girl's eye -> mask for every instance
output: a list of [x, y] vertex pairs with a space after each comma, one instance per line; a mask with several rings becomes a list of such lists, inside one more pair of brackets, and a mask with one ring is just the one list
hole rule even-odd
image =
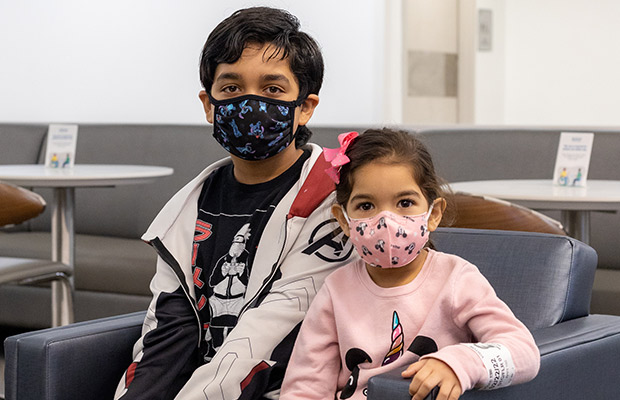
[[398, 206], [402, 208], [408, 208], [413, 206], [414, 204], [415, 203], [411, 200], [408, 199], [404, 199], [399, 201]]
[[364, 203], [360, 203], [356, 208], [361, 210], [364, 211], [368, 211], [374, 208], [375, 207], [371, 204], [373, 203], [366, 202]]

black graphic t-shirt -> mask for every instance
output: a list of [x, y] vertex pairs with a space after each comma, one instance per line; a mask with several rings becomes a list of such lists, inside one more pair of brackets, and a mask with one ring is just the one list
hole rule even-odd
[[232, 163], [220, 168], [212, 173], [204, 183], [198, 203], [198, 217], [196, 223], [192, 261], [194, 287], [197, 305], [203, 326], [205, 340], [203, 351], [205, 361], [209, 361], [223, 342], [230, 330], [236, 325], [239, 314], [244, 304], [244, 297], [255, 254], [262, 232], [277, 204], [298, 180], [304, 163], [310, 157], [310, 152], [305, 149], [303, 155], [286, 171], [275, 179], [261, 184], [251, 185], [239, 183], [234, 177]]

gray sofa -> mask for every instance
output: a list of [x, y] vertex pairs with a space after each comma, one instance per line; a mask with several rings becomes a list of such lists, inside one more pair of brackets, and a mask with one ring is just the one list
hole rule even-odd
[[[590, 247], [569, 237], [535, 233], [441, 228], [430, 236], [438, 249], [458, 254], [474, 262], [493, 285], [497, 293], [532, 331], [541, 352], [541, 367], [538, 377], [528, 383], [488, 392], [469, 391], [461, 397], [465, 399], [616, 399], [620, 397], [620, 386], [614, 373], [620, 352], [620, 317], [607, 315], [588, 315], [591, 288], [596, 267], [596, 252]], [[45, 400], [110, 399], [120, 377], [131, 361], [131, 349], [140, 332], [144, 313], [135, 313], [51, 329], [26, 333], [8, 338], [5, 343], [6, 361], [6, 400], [36, 399]], [[370, 378], [368, 400], [408, 400], [408, 381], [400, 378], [398, 372]]]
[[[212, 138], [210, 126], [166, 125], [79, 125], [76, 163], [107, 163], [160, 165], [174, 168], [175, 173], [152, 184], [109, 188], [85, 188], [76, 190], [75, 226], [76, 232], [75, 281], [75, 317], [79, 321], [146, 309], [150, 299], [149, 282], [155, 270], [155, 252], [139, 239], [161, 207], [173, 194], [207, 165], [225, 154]], [[565, 128], [559, 128], [403, 127], [422, 134], [433, 155], [440, 174], [449, 181], [510, 178], [551, 178], [560, 131], [595, 131], [594, 147], [589, 178], [598, 179], [620, 179], [620, 131]], [[620, 248], [617, 237], [620, 230], [620, 214], [593, 214], [591, 243], [600, 256], [592, 304], [594, 312], [620, 315]], [[0, 324], [36, 328], [50, 326], [49, 289], [45, 287], [2, 285], [0, 289]], [[43, 163], [47, 125], [18, 124], [0, 124], [0, 164], [20, 164]], [[36, 258], [49, 258], [51, 252], [49, 208], [44, 214], [19, 226], [0, 230], [0, 256]], [[337, 146], [337, 134], [349, 130], [363, 131], [366, 127], [312, 127], [314, 142], [330, 147]], [[37, 189], [49, 203], [53, 200], [51, 190]], [[543, 211], [557, 220], [559, 213]]]

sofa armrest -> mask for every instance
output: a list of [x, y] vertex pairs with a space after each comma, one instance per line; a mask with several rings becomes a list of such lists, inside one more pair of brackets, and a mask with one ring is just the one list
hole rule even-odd
[[56, 328], [35, 331], [9, 337], [5, 341], [5, 395], [7, 400], [36, 399], [44, 400], [99, 399], [111, 399], [122, 375], [131, 362], [133, 345], [140, 337], [145, 311], [129, 314], [83, 322]]
[[[598, 399], [620, 398], [620, 385], [617, 381], [617, 363], [620, 358], [620, 317], [607, 315], [592, 315], [564, 322], [532, 332], [541, 353], [541, 366], [538, 376], [530, 382], [492, 391], [468, 391], [461, 396], [461, 400], [485, 399], [520, 400], [525, 398]], [[409, 380], [401, 379], [399, 370], [370, 378], [368, 390], [368, 400], [411, 400], [408, 392]]]

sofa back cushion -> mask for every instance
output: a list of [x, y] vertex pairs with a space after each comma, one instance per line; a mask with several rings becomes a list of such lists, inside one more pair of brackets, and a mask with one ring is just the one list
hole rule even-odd
[[438, 174], [448, 181], [454, 182], [476, 180], [509, 179], [552, 179], [556, 156], [561, 132], [575, 131], [594, 132], [594, 137], [590, 167], [588, 173], [589, 179], [620, 179], [620, 157], [616, 156], [620, 140], [620, 131], [616, 130], [563, 128], [509, 127], [494, 128], [489, 127], [417, 128], [412, 126], [410, 130], [421, 134], [432, 155]]
[[[135, 185], [124, 185], [111, 188], [77, 188], [75, 194], [76, 201], [75, 212], [75, 230], [79, 233], [109, 236], [138, 238], [142, 235], [158, 212], [174, 193], [189, 181], [210, 163], [226, 155], [224, 151], [211, 137], [211, 128], [206, 125], [95, 125], [79, 124], [76, 154], [76, 164], [124, 164], [165, 166], [174, 168], [174, 175], [157, 179], [154, 183]], [[32, 226], [33, 230], [47, 231], [50, 225], [50, 212], [46, 212], [43, 217], [33, 220]], [[52, 191], [48, 189], [35, 189], [47, 199], [52, 199]], [[40, 164], [44, 161], [45, 149], [40, 154]]]
[[560, 322], [588, 315], [594, 275], [597, 264], [597, 254], [591, 247], [570, 237], [540, 233], [452, 228], [440, 228], [431, 234], [431, 239], [437, 250], [458, 255], [474, 264], [489, 281], [498, 295], [512, 310], [519, 319], [531, 330], [554, 325]]
[[47, 131], [47, 126], [32, 124], [0, 124], [0, 164], [33, 164], [37, 162]]

